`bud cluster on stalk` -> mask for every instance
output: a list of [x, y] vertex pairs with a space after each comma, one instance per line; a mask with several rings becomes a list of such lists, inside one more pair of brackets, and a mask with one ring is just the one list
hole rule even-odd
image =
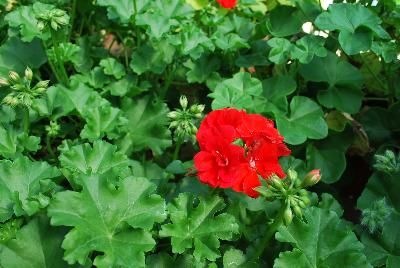
[[362, 211], [362, 215], [361, 224], [367, 227], [370, 233], [372, 234], [381, 229], [390, 216], [393, 211], [393, 209], [386, 204], [385, 198], [382, 199], [374, 202], [370, 208], [365, 209]]
[[168, 118], [172, 121], [168, 127], [175, 130], [174, 135], [175, 140], [181, 141], [181, 142], [190, 140], [194, 143], [196, 140], [197, 126], [196, 128], [195, 123], [202, 117], [202, 113], [205, 107], [204, 105], [198, 104], [193, 104], [188, 109], [188, 101], [186, 96], [181, 96], [179, 101], [182, 109], [177, 109], [168, 113]]
[[314, 170], [310, 172], [301, 180], [295, 170], [290, 169], [287, 173], [287, 178], [283, 180], [274, 174], [267, 179], [267, 186], [261, 186], [256, 188], [256, 191], [260, 193], [264, 197], [269, 200], [281, 200], [284, 207], [283, 214], [283, 220], [286, 225], [290, 224], [295, 216], [301, 219], [303, 216], [302, 210], [308, 206], [311, 202], [309, 198], [309, 193], [305, 188], [315, 185], [321, 178], [320, 170]]
[[49, 25], [52, 29], [56, 31], [61, 27], [69, 24], [69, 17], [65, 11], [60, 9], [54, 9], [50, 10], [46, 10], [46, 11], [42, 13], [37, 15], [38, 23], [38, 25], [37, 25], [40, 30], [44, 29], [46, 25]]
[[45, 128], [46, 132], [47, 130], [48, 136], [53, 137], [57, 136], [60, 130], [60, 125], [55, 121], [50, 121], [49, 126], [48, 124]]
[[396, 156], [394, 152], [390, 150], [386, 150], [384, 154], [382, 155], [377, 154], [374, 156], [376, 161], [374, 168], [380, 171], [386, 172], [389, 173], [395, 173], [400, 172], [400, 153]]
[[6, 87], [11, 91], [4, 98], [2, 101], [3, 104], [11, 106], [21, 106], [30, 107], [32, 104], [34, 99], [41, 96], [47, 89], [50, 80], [39, 81], [34, 87], [31, 87], [33, 73], [31, 69], [27, 67], [22, 78], [18, 73], [14, 71], [10, 71], [7, 79], [0, 76], [0, 88]]

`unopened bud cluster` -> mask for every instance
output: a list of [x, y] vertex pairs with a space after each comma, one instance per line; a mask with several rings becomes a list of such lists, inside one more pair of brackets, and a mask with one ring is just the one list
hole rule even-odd
[[11, 92], [4, 97], [2, 103], [13, 107], [16, 106], [21, 106], [30, 107], [32, 104], [34, 99], [42, 95], [47, 89], [49, 82], [48, 80], [40, 81], [33, 87], [31, 87], [32, 77], [33, 79], [33, 73], [31, 69], [27, 67], [22, 78], [17, 72], [13, 71], [9, 72], [8, 78], [0, 78], [0, 87], [7, 87]]
[[308, 206], [311, 202], [308, 196], [308, 191], [303, 188], [309, 187], [317, 183], [321, 178], [319, 170], [314, 170], [308, 173], [302, 181], [298, 177], [297, 172], [293, 170], [289, 170], [287, 173], [287, 177], [284, 181], [275, 175], [270, 176], [267, 180], [268, 185], [256, 188], [256, 191], [260, 193], [264, 197], [269, 200], [281, 200], [284, 206], [283, 215], [284, 224], [289, 225], [292, 221], [294, 216], [302, 218], [303, 214], [302, 210]]
[[377, 170], [382, 171], [388, 173], [395, 173], [400, 172], [400, 154], [397, 155], [397, 158], [394, 152], [390, 150], [386, 150], [384, 154], [382, 155], [376, 154], [375, 157], [376, 162], [374, 166]]
[[189, 141], [195, 142], [196, 140], [197, 127], [195, 125], [196, 121], [202, 117], [202, 113], [205, 107], [204, 105], [196, 104], [193, 105], [188, 108], [188, 101], [185, 96], [181, 96], [179, 101], [182, 109], [177, 109], [168, 113], [168, 117], [171, 121], [169, 128], [175, 129], [175, 140], [186, 141], [191, 140]]
[[391, 214], [393, 210], [386, 203], [385, 199], [384, 198], [382, 199], [377, 201], [373, 203], [371, 207], [363, 210], [362, 213], [362, 217], [361, 224], [367, 227], [370, 233], [373, 233], [382, 228], [385, 223]]
[[57, 136], [60, 130], [60, 127], [56, 121], [50, 121], [49, 126], [48, 124], [45, 128], [47, 132], [50, 137], [54, 137]]
[[65, 11], [64, 10], [56, 9], [51, 9], [53, 10], [48, 10], [42, 13], [37, 15], [37, 19], [39, 20], [38, 25], [38, 29], [43, 30], [47, 24], [48, 25], [52, 28], [52, 29], [57, 30], [61, 27], [69, 24], [69, 17]]

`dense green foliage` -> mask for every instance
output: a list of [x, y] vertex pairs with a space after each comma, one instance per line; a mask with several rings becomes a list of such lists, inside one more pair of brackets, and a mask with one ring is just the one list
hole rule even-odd
[[[329, 267], [400, 267], [400, 75], [400, 2], [396, 0], [370, 1], [336, 1], [324, 10], [319, 0], [239, 0], [235, 8], [226, 10], [213, 0], [39, 0], [0, 0], [0, 268], [87, 267], [276, 267], [324, 268]], [[262, 198], [255, 199], [230, 190], [212, 189], [197, 180], [193, 166], [193, 157], [198, 149], [194, 137], [203, 113], [226, 107], [241, 109], [273, 119], [293, 154], [280, 160], [284, 170], [295, 169], [301, 178], [311, 169], [321, 169], [322, 181], [310, 189], [313, 194], [309, 205], [286, 226], [272, 221], [279, 213], [279, 204]], [[264, 232], [272, 237], [266, 245], [263, 239]]]

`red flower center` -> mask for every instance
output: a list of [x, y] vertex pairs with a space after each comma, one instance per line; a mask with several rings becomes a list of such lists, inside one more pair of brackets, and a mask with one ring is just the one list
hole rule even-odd
[[229, 161], [227, 157], [223, 155], [218, 151], [215, 151], [216, 163], [217, 161], [218, 166], [219, 166], [223, 167], [228, 165], [229, 163]]

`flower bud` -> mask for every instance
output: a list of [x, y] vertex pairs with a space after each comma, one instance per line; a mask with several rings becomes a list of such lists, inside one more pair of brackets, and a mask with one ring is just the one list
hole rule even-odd
[[45, 25], [43, 21], [39, 21], [38, 20], [37, 27], [40, 31], [44, 29]]
[[287, 206], [283, 214], [283, 217], [285, 225], [289, 225], [292, 222], [293, 218], [293, 214], [291, 208], [290, 210], [290, 206]]
[[301, 185], [303, 188], [312, 186], [319, 182], [321, 178], [320, 170], [316, 169], [311, 171], [305, 176], [305, 177]]
[[297, 179], [298, 175], [296, 171], [292, 169], [290, 169], [287, 171], [287, 175], [290, 181], [293, 181]]
[[36, 85], [35, 87], [40, 88], [47, 88], [49, 84], [49, 80], [41, 80], [43, 81], [39, 81]]
[[179, 99], [180, 104], [184, 111], [185, 110], [186, 110], [188, 104], [188, 100], [187, 100], [186, 96], [182, 95], [180, 98], [180, 101]]
[[9, 74], [9, 78], [11, 81], [11, 82], [15, 83], [19, 82], [20, 78], [19, 74], [18, 73], [14, 71], [10, 71]]
[[42, 87], [38, 87], [40, 88], [36, 88], [36, 93], [40, 94], [39, 95], [45, 92], [47, 89]]
[[53, 14], [55, 15], [53, 16], [61, 17], [65, 15], [65, 11], [59, 9], [55, 9]]
[[9, 81], [8, 80], [4, 78], [0, 78], [0, 87], [7, 86], [9, 86]]
[[204, 110], [205, 109], [205, 105], [201, 104], [195, 104], [191, 106], [189, 110], [192, 113], [196, 115], [197, 118], [197, 114], [200, 114], [201, 117], [201, 114]]
[[177, 119], [180, 114], [180, 113], [176, 111], [172, 111], [168, 113], [167, 116], [168, 118], [173, 119], [171, 120]]
[[2, 100], [2, 104], [3, 103], [10, 106], [15, 106], [19, 104], [19, 103], [18, 99], [13, 97], [9, 95], [8, 95]]
[[297, 206], [293, 206], [293, 211], [298, 218], [302, 218], [302, 211], [300, 207], [296, 205]]
[[306, 206], [310, 205], [311, 203], [310, 199], [306, 196], [303, 196], [302, 198], [301, 196], [301, 200], [304, 204]]
[[27, 80], [31, 81], [33, 76], [33, 72], [32, 71], [28, 66], [25, 70], [25, 76]]
[[279, 190], [280, 190], [284, 189], [282, 181], [276, 176], [274, 175], [272, 176], [268, 179], [271, 185], [275, 188]]

